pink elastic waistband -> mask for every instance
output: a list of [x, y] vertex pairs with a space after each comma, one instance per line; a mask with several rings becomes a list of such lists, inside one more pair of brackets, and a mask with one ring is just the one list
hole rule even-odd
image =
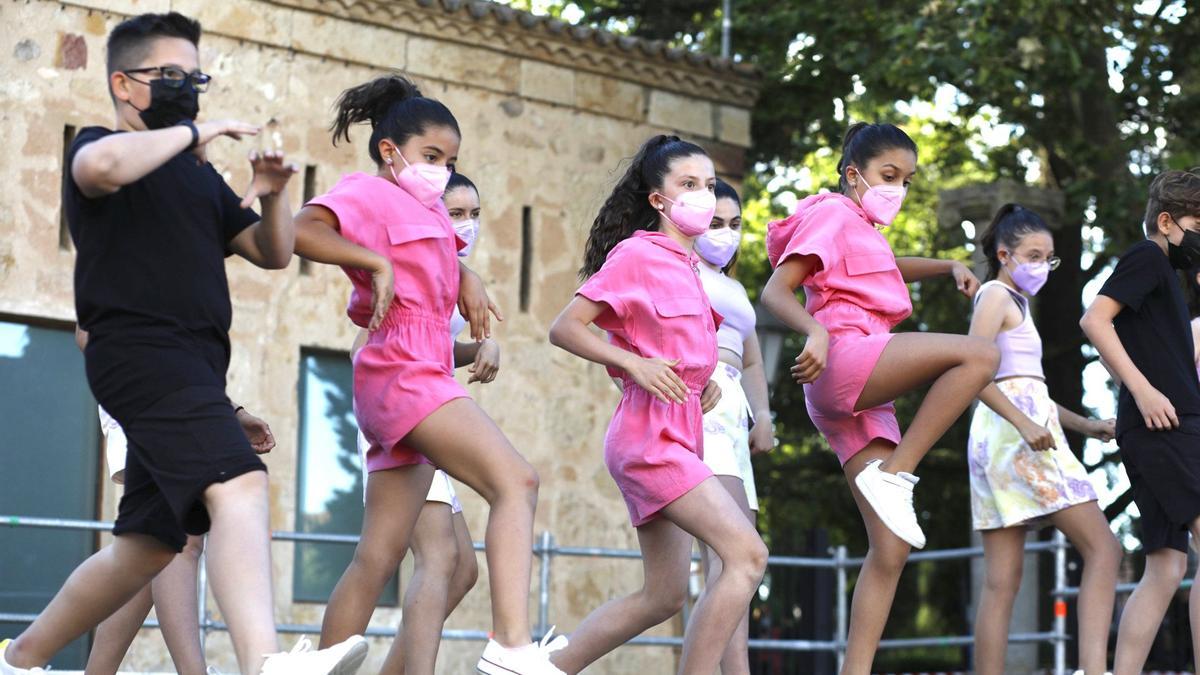
[[891, 321], [883, 314], [867, 309], [855, 303], [845, 300], [835, 299], [828, 302], [812, 314], [830, 333], [841, 332], [866, 332], [871, 333], [890, 332], [892, 325]]

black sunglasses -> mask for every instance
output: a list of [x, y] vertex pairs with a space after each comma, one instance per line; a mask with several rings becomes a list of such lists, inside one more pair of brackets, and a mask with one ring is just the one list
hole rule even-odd
[[[186, 82], [194, 92], [201, 93], [207, 90], [212, 80], [211, 76], [199, 71], [190, 73], [180, 68], [173, 66], [151, 67], [121, 71], [128, 75], [135, 73], [145, 73], [158, 72], [165, 85], [172, 88], [182, 88]], [[134, 81], [143, 84], [150, 83], [130, 77]]]

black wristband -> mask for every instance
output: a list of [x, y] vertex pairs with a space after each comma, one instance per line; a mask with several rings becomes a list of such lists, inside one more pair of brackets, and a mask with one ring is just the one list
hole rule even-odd
[[184, 126], [190, 129], [192, 134], [192, 142], [185, 148], [185, 152], [193, 150], [198, 144], [200, 135], [194, 121], [185, 119], [176, 124], [179, 126]]
[[234, 414], [236, 415], [240, 412], [245, 410], [245, 407], [240, 405], [235, 408]]

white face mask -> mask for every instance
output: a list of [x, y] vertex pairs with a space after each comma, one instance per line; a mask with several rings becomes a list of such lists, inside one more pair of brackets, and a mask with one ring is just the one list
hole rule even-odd
[[458, 237], [462, 239], [466, 244], [457, 254], [461, 257], [467, 257], [473, 249], [479, 231], [480, 223], [478, 217], [454, 222], [453, 226]]
[[707, 262], [718, 267], [725, 267], [733, 257], [739, 248], [741, 237], [740, 231], [726, 227], [718, 229], [710, 229], [695, 239], [695, 251]]

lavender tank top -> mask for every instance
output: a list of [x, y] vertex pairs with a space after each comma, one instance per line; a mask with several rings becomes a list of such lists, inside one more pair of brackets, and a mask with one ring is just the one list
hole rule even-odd
[[1019, 325], [1009, 330], [1000, 332], [996, 337], [996, 344], [1000, 350], [1001, 358], [999, 368], [995, 376], [997, 380], [1010, 377], [1020, 376], [1044, 379], [1044, 372], [1042, 366], [1042, 342], [1029, 310], [1028, 298], [998, 281], [994, 280], [983, 284], [976, 296], [976, 302], [985, 288], [994, 285], [998, 285], [1009, 293], [1022, 312], [1023, 318]]
[[737, 281], [702, 263], [698, 265], [700, 280], [712, 306], [724, 319], [717, 331], [717, 343], [719, 348], [729, 350], [742, 359], [744, 342], [755, 330], [756, 318], [754, 309], [748, 298], [744, 287]]

